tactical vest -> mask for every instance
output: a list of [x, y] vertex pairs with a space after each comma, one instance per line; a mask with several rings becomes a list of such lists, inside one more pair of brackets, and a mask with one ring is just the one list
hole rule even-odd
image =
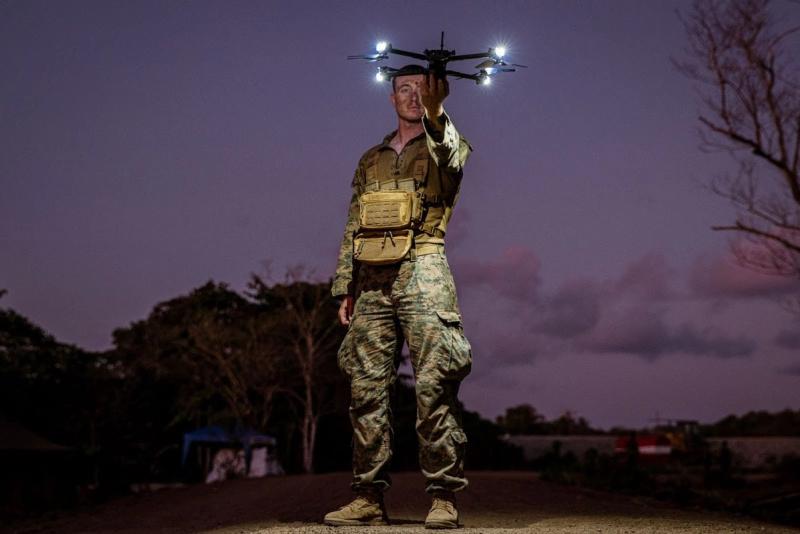
[[[426, 143], [418, 143], [417, 153], [410, 167], [410, 176], [380, 180], [378, 176], [378, 163], [381, 151], [376, 149], [368, 155], [365, 164], [365, 180], [359, 196], [359, 228], [354, 237], [354, 258], [365, 264], [380, 265], [395, 263], [409, 257], [442, 250], [447, 223], [452, 211], [452, 204], [446, 207], [440, 181], [429, 180], [429, 167], [431, 158]], [[415, 246], [415, 237], [425, 233], [433, 243]]]

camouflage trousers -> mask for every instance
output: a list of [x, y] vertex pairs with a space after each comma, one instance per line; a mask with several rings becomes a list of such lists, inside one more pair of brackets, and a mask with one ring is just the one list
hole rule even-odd
[[356, 277], [354, 315], [338, 354], [339, 367], [350, 378], [351, 388], [350, 418], [353, 428], [353, 490], [386, 490], [392, 483], [386, 469], [392, 455], [392, 420], [390, 396], [397, 372], [395, 364], [405, 339], [408, 345], [416, 381], [417, 416], [416, 421], [420, 467], [426, 479], [426, 492], [441, 490], [457, 491], [465, 488], [464, 459], [467, 439], [462, 427], [460, 408], [457, 398], [460, 383], [470, 372], [472, 360], [471, 348], [463, 332], [454, 283], [445, 254], [430, 254], [396, 264], [384, 266], [360, 265]]

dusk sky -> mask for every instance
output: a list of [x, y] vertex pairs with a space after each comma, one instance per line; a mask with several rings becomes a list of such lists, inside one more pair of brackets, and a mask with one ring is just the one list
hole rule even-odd
[[[712, 177], [735, 169], [729, 154], [699, 151], [697, 91], [669, 62], [682, 56], [686, 38], [676, 11], [688, 9], [688, 2], [656, 1], [407, 2], [73, 1], [0, 0], [0, 287], [8, 290], [0, 305], [13, 308], [61, 339], [95, 351], [111, 348], [111, 331], [146, 317], [156, 303], [181, 295], [211, 279], [243, 291], [250, 275], [270, 263], [277, 278], [290, 266], [304, 263], [322, 280], [332, 276], [345, 220], [352, 173], [361, 154], [397, 126], [386, 86], [374, 81], [375, 66], [344, 59], [350, 54], [370, 52], [378, 38], [411, 51], [438, 47], [440, 30], [446, 32], [446, 46], [464, 54], [506, 43], [510, 59], [530, 67], [498, 79], [489, 88], [454, 80], [445, 108], [473, 148], [448, 236], [448, 259], [455, 275], [467, 335], [473, 346], [473, 371], [460, 390], [466, 408], [492, 418], [513, 404], [530, 403], [550, 418], [570, 409], [597, 426], [645, 425], [655, 416], [713, 421], [730, 413], [800, 407], [800, 317], [788, 313], [779, 301], [800, 291], [797, 280], [756, 275], [735, 265], [727, 249], [732, 236], [709, 229], [733, 221], [733, 208], [702, 186]], [[800, 5], [778, 0], [772, 6], [785, 25], [800, 24]]]

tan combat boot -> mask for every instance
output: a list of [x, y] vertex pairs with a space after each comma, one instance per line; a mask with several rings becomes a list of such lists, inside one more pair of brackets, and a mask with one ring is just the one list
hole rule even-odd
[[324, 524], [334, 526], [382, 525], [388, 525], [388, 518], [381, 493], [359, 493], [355, 499], [351, 502], [337, 510], [326, 514], [324, 518]]
[[433, 500], [431, 508], [425, 520], [425, 528], [434, 529], [459, 528], [458, 519], [458, 512], [456, 506], [455, 495], [451, 492], [436, 492], [433, 496]]

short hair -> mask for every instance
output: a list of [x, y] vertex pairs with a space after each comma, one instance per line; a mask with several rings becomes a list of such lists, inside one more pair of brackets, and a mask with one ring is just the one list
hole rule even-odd
[[392, 92], [394, 93], [396, 89], [395, 86], [395, 80], [397, 77], [404, 76], [420, 74], [427, 74], [427, 69], [420, 65], [416, 64], [409, 64], [404, 66], [397, 71], [393, 73], [391, 80], [392, 84]]

